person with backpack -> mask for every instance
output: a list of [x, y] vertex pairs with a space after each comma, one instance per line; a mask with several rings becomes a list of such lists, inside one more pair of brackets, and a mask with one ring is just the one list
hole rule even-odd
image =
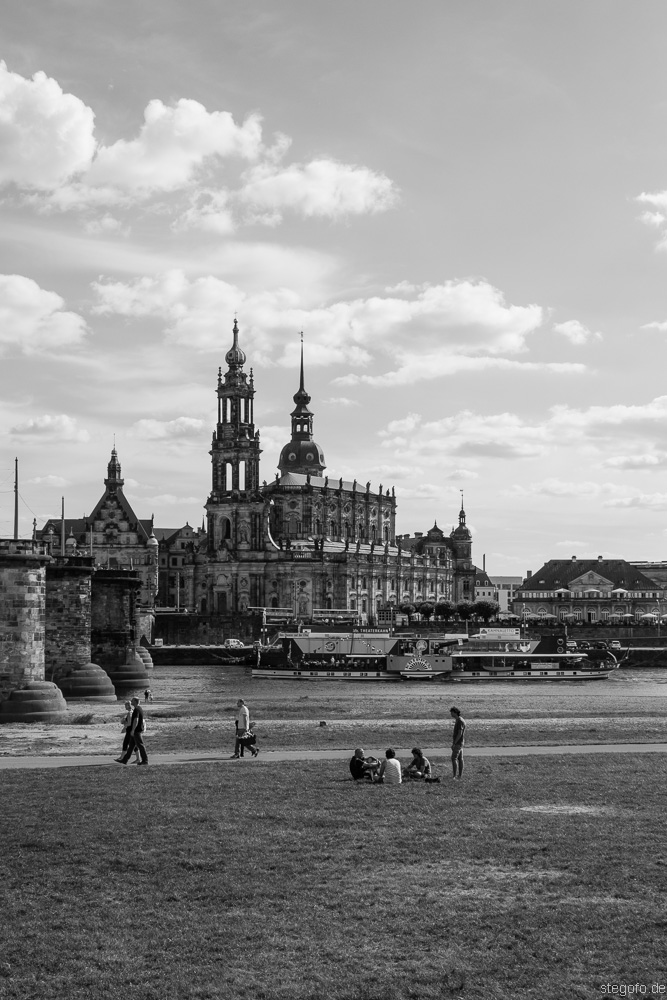
[[148, 765], [148, 759], [145, 747], [143, 741], [143, 734], [146, 730], [146, 726], [142, 709], [138, 697], [131, 698], [132, 712], [130, 731], [131, 741], [130, 745], [123, 756], [115, 761], [121, 764], [127, 764], [132, 752], [138, 751], [141, 759], [137, 761], [137, 766]]

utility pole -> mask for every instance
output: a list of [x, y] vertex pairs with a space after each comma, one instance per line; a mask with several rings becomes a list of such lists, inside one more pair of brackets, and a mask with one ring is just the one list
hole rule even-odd
[[14, 532], [13, 536], [14, 540], [18, 540], [18, 459], [16, 456], [15, 461], [15, 469], [14, 492]]

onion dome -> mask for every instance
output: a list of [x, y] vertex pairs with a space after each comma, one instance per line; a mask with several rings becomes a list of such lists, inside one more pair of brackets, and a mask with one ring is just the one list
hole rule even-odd
[[225, 356], [225, 361], [230, 368], [241, 367], [246, 363], [246, 355], [240, 348], [238, 344], [238, 326], [236, 318], [233, 327], [233, 344]]

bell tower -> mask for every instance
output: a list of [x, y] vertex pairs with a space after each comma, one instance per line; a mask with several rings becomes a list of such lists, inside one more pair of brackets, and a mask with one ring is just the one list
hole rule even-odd
[[264, 502], [259, 487], [260, 436], [254, 425], [254, 384], [252, 370], [247, 374], [244, 370], [246, 355], [239, 346], [239, 329], [235, 318], [233, 328], [233, 344], [224, 357], [228, 368], [224, 375], [221, 367], [218, 372], [217, 393], [217, 422], [212, 438], [211, 454], [212, 464], [212, 479], [211, 492], [206, 503], [208, 548], [209, 554], [217, 553], [223, 561], [241, 557], [242, 551], [261, 550], [264, 544], [263, 517]]
[[238, 344], [238, 325], [235, 318], [233, 329], [233, 345], [224, 357], [229, 368], [223, 376], [221, 367], [218, 374], [217, 395], [218, 399], [217, 422], [212, 441], [212, 495], [219, 496], [234, 493], [255, 493], [259, 485], [259, 434], [254, 427], [254, 385], [252, 368], [248, 376], [243, 368], [247, 357]]

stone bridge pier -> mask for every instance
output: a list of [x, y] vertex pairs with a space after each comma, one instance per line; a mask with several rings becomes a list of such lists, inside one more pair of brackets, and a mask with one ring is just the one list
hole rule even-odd
[[54, 722], [66, 717], [67, 705], [59, 688], [45, 678], [46, 567], [52, 562], [42, 543], [31, 540], [0, 539], [0, 723], [31, 722]]

